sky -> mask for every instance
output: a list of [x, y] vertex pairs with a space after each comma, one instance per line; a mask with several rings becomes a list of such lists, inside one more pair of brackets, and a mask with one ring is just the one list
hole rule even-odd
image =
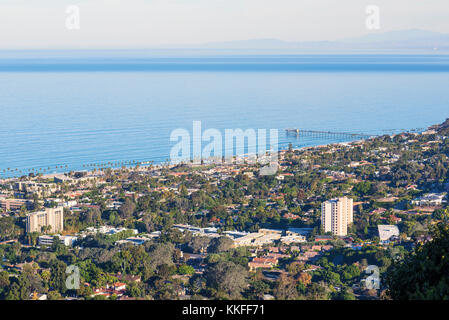
[[[419, 29], [449, 33], [449, 8], [447, 0], [369, 0], [159, 0], [0, 0], [0, 49], [38, 49], [93, 48], [97, 49], [120, 48], [143, 48], [177, 46], [238, 40], [274, 38], [286, 41], [310, 41], [333, 40], [355, 37], [371, 33], [408, 29]], [[374, 30], [367, 29], [365, 22], [367, 18], [366, 7], [373, 4], [379, 8], [380, 29]], [[78, 26], [74, 11], [67, 12], [68, 6], [76, 6], [79, 10], [79, 29], [73, 26]]]

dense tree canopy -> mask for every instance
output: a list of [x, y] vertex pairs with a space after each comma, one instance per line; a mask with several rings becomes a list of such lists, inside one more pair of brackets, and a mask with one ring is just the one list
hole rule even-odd
[[411, 299], [421, 299], [432, 300], [449, 299], [449, 225], [440, 225], [434, 231], [433, 236], [433, 240], [417, 247], [414, 251], [409, 254], [401, 261], [393, 264], [388, 274], [387, 281], [390, 296], [394, 299], [406, 300]]
[[237, 265], [230, 261], [223, 261], [225, 262], [220, 262], [210, 267], [207, 271], [206, 278], [210, 286], [218, 291], [219, 296], [221, 292], [226, 296], [232, 299], [236, 299], [241, 298], [241, 294], [247, 286], [247, 281], [248, 273], [246, 269], [240, 265]]

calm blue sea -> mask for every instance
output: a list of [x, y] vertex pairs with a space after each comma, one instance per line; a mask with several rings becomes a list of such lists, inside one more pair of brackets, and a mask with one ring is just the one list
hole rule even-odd
[[449, 56], [439, 55], [410, 56], [405, 55], [263, 56], [151, 57], [129, 54], [112, 56], [68, 54], [17, 54], [11, 52], [0, 54], [0, 176], [23, 175], [35, 169], [45, 173], [87, 169], [86, 165], [128, 161], [153, 161], [157, 163], [166, 161], [174, 144], [169, 138], [173, 129], [182, 128], [192, 131], [192, 120], [202, 121], [203, 130], [215, 127], [224, 133], [224, 129], [279, 128], [280, 146], [286, 148], [290, 142], [297, 147], [344, 141], [339, 139], [296, 138], [285, 134], [285, 128], [382, 134], [422, 128], [444, 121], [449, 115]]

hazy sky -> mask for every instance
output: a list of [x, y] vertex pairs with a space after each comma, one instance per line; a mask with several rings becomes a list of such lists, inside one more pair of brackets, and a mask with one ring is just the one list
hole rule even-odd
[[[449, 9], [448, 0], [274, 0], [22, 0], [0, 0], [0, 48], [137, 48], [178, 44], [191, 44], [260, 38], [276, 38], [288, 41], [307, 41], [332, 40], [362, 35], [367, 33], [406, 29], [422, 29], [449, 33]], [[368, 5], [377, 5], [380, 10], [380, 30], [367, 30], [365, 23], [367, 15], [365, 10]], [[67, 15], [66, 10], [69, 5], [79, 6], [80, 14], [80, 30], [67, 30], [66, 25]]]

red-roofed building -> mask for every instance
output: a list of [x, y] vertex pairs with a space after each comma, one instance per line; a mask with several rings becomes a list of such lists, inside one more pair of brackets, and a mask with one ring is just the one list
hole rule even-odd
[[121, 282], [117, 282], [110, 286], [108, 285], [107, 284], [105, 288], [96, 288], [93, 293], [92, 297], [94, 296], [101, 295], [108, 298], [109, 297], [113, 295], [115, 295], [118, 297], [123, 296], [126, 291], [126, 284]]
[[300, 219], [300, 216], [290, 213], [287, 213], [283, 215], [283, 218], [288, 219], [297, 220], [295, 219]]
[[261, 257], [255, 258], [251, 261], [253, 262], [260, 263], [270, 263], [274, 265], [276, 265], [278, 263], [278, 259], [274, 257], [269, 257], [265, 256], [267, 257]]
[[274, 257], [271, 257], [266, 256], [262, 257], [257, 257], [255, 258], [250, 262], [248, 264], [250, 271], [253, 271], [259, 268], [271, 269], [273, 266], [278, 264], [278, 259]]

